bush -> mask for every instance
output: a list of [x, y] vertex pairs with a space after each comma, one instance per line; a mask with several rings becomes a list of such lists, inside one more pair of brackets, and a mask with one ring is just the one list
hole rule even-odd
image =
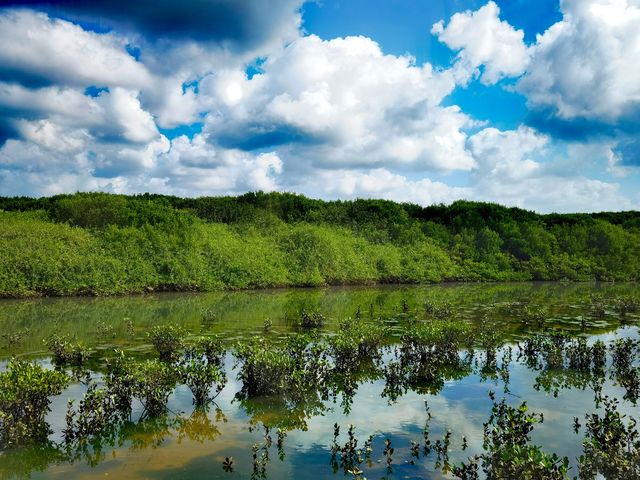
[[169, 395], [172, 393], [178, 380], [178, 373], [173, 365], [157, 360], [146, 360], [148, 361], [132, 363], [129, 368], [132, 382], [132, 394], [136, 398], [144, 405], [144, 416], [155, 417], [161, 415], [165, 410]]
[[50, 410], [51, 396], [59, 395], [67, 385], [69, 380], [65, 373], [44, 369], [39, 364], [12, 359], [9, 363], [6, 371], [0, 373], [0, 450], [33, 443], [46, 442], [51, 429], [45, 421], [45, 416]]
[[60, 336], [54, 333], [49, 339], [45, 341], [46, 345], [53, 354], [53, 362], [59, 366], [69, 365], [76, 366], [81, 366], [86, 360], [89, 354], [89, 351], [79, 343], [73, 343], [67, 335]]
[[315, 329], [322, 328], [326, 322], [326, 318], [321, 313], [317, 312], [308, 312], [303, 310], [300, 315], [297, 326], [303, 329]]
[[184, 346], [184, 339], [186, 332], [181, 326], [169, 324], [171, 325], [162, 325], [154, 326], [148, 334], [148, 337], [159, 356], [160, 360], [167, 362], [171, 362], [176, 360]]

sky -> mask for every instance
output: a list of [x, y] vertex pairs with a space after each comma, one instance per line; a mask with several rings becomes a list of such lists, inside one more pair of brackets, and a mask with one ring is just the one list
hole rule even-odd
[[150, 192], [186, 196], [241, 194], [248, 191], [288, 191], [326, 199], [381, 198], [427, 205], [462, 199], [493, 202], [544, 212], [581, 212], [640, 209], [640, 0], [385, 0], [160, 0], [134, 3], [122, 0], [0, 1], [0, 195], [44, 196], [81, 191], [128, 193]]

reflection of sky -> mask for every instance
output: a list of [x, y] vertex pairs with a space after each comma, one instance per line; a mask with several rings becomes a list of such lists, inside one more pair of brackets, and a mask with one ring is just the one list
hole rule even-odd
[[[428, 402], [432, 416], [430, 427], [432, 445], [448, 429], [452, 431], [451, 460], [457, 463], [482, 450], [483, 425], [490, 413], [489, 389], [496, 391], [498, 400], [504, 396], [501, 382], [483, 381], [476, 374], [459, 381], [448, 381], [438, 396], [428, 396], [409, 393], [390, 406], [380, 395], [384, 386], [381, 381], [359, 385], [350, 414], [344, 414], [339, 404], [330, 404], [331, 410], [308, 419], [308, 431], [290, 431], [285, 441], [286, 457], [283, 463], [277, 458], [275, 430], [271, 432], [274, 445], [270, 450], [271, 460], [267, 468], [270, 478], [334, 478], [329, 463], [334, 422], [342, 426], [339, 442], [344, 443], [349, 424], [355, 424], [360, 447], [369, 435], [374, 435], [372, 466], [363, 466], [367, 479], [380, 478], [386, 474], [382, 458], [383, 440], [390, 437], [396, 450], [394, 456], [395, 478], [442, 478], [433, 472], [433, 453], [428, 461], [421, 460], [410, 466], [410, 440], [421, 441], [426, 417], [424, 401]], [[157, 448], [133, 449], [130, 439], [120, 448], [106, 450], [105, 459], [93, 469], [83, 461], [53, 465], [43, 472], [34, 474], [33, 478], [92, 478], [109, 476], [119, 478], [248, 478], [251, 468], [251, 445], [262, 442], [261, 430], [249, 431], [249, 417], [234, 397], [242, 385], [234, 379], [233, 360], [228, 356], [226, 362], [227, 371], [232, 372], [227, 385], [216, 401], [227, 421], [217, 420], [214, 408], [207, 414], [221, 434], [213, 440], [200, 443], [180, 436], [172, 429]], [[533, 389], [537, 373], [516, 362], [514, 350], [514, 360], [510, 368], [510, 394], [505, 396], [510, 404], [515, 405], [526, 399], [531, 411], [544, 414], [545, 422], [536, 426], [532, 436], [534, 442], [544, 446], [545, 451], [568, 456], [574, 466], [571, 473], [575, 475], [575, 459], [581, 452], [582, 430], [578, 436], [573, 433], [573, 418], [578, 416], [584, 425], [584, 415], [595, 410], [593, 390], [559, 390], [558, 397]], [[53, 399], [52, 412], [47, 417], [56, 433], [52, 439], [60, 440], [68, 398], [78, 398], [86, 387], [74, 383], [60, 396]], [[188, 417], [193, 410], [191, 394], [186, 387], [180, 387], [170, 397], [169, 408]], [[589, 338], [610, 342], [622, 336], [637, 336], [637, 327], [628, 327]], [[314, 300], [325, 305], [336, 305], [345, 300], [344, 295], [336, 291], [337, 299], [325, 292]], [[221, 463], [224, 456], [233, 456], [236, 463], [236, 475], [230, 477], [222, 471]], [[623, 390], [607, 380], [602, 393], [619, 398], [623, 396]], [[639, 417], [640, 410], [627, 402], [621, 402], [622, 413]], [[543, 295], [548, 303], [562, 303], [547, 291]], [[463, 434], [468, 439], [469, 449], [463, 453], [460, 448]], [[493, 301], [504, 301], [501, 289], [492, 295]], [[275, 311], [290, 303], [280, 303], [281, 298], [270, 307]], [[407, 295], [406, 290], [387, 301], [396, 302]], [[141, 405], [135, 404], [134, 418], [141, 414]], [[531, 296], [535, 290], [525, 288], [519, 291]], [[418, 298], [422, 289], [413, 291], [413, 298]], [[363, 298], [370, 299], [374, 290], [370, 290]], [[239, 309], [246, 312], [246, 302]], [[43, 364], [50, 368], [50, 363], [44, 359]], [[3, 360], [0, 370], [7, 365]]]
[[[354, 424], [360, 447], [369, 435], [374, 435], [372, 465], [363, 467], [367, 478], [381, 478], [386, 474], [382, 452], [384, 438], [391, 438], [395, 448], [394, 461], [396, 478], [443, 478], [433, 471], [434, 453], [428, 461], [421, 460], [410, 466], [410, 440], [421, 442], [423, 429], [426, 420], [425, 399], [432, 415], [430, 426], [432, 444], [448, 430], [452, 431], [451, 460], [458, 463], [482, 449], [483, 423], [489, 416], [491, 403], [487, 392], [496, 390], [498, 400], [504, 396], [500, 381], [482, 381], [477, 375], [471, 375], [460, 381], [448, 381], [438, 396], [420, 395], [410, 392], [391, 405], [380, 396], [384, 385], [382, 381], [360, 384], [350, 413], [344, 414], [339, 404], [331, 404], [331, 409], [324, 414], [309, 419], [307, 431], [290, 431], [285, 441], [286, 459], [280, 462], [275, 448], [276, 432], [271, 432], [273, 443], [268, 471], [272, 478], [334, 478], [329, 462], [334, 422], [341, 426], [340, 443], [345, 443], [348, 426]], [[249, 431], [247, 415], [233, 398], [242, 385], [232, 377], [216, 401], [226, 416], [226, 422], [216, 420], [213, 408], [208, 416], [221, 432], [215, 440], [198, 443], [185, 438], [180, 441], [175, 431], [165, 438], [159, 448], [132, 450], [129, 443], [113, 452], [107, 448], [106, 459], [95, 468], [90, 468], [83, 462], [53, 466], [46, 473], [36, 474], [33, 478], [61, 478], [71, 474], [76, 478], [94, 478], [108, 475], [120, 478], [184, 478], [206, 476], [210, 478], [227, 478], [221, 468], [223, 456], [234, 456], [239, 476], [249, 475], [251, 466], [251, 444], [262, 442], [262, 430]], [[544, 414], [544, 422], [535, 427], [532, 437], [534, 443], [544, 445], [545, 451], [569, 457], [575, 470], [575, 459], [581, 452], [582, 431], [579, 436], [572, 433], [573, 419], [577, 415], [583, 421], [584, 415], [595, 410], [592, 390], [560, 390], [557, 398], [533, 388], [537, 373], [514, 361], [510, 368], [510, 394], [505, 395], [509, 404], [516, 405], [526, 398], [531, 411]], [[75, 384], [53, 401], [54, 414], [48, 416], [58, 433], [63, 427], [63, 412], [68, 397], [77, 397], [84, 388]], [[170, 396], [169, 409], [188, 416], [192, 410], [191, 392], [185, 387], [180, 387]], [[607, 380], [603, 390], [604, 394], [622, 398], [623, 391]], [[636, 335], [636, 329], [624, 329], [617, 333], [598, 336], [604, 340], [613, 340], [619, 336]], [[638, 416], [638, 408], [624, 401], [620, 406], [623, 413]], [[461, 452], [462, 435], [468, 439], [469, 450]], [[227, 357], [227, 369], [231, 368], [232, 360]]]

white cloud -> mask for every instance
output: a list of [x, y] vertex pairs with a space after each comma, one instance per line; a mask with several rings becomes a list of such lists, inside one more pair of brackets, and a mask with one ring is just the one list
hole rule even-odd
[[126, 39], [113, 34], [99, 34], [85, 31], [79, 26], [64, 20], [49, 18], [46, 14], [25, 10], [7, 10], [0, 13], [0, 71], [5, 78], [11, 78], [18, 81], [43, 85], [50, 84], [84, 86], [120, 86], [138, 88], [150, 84], [151, 78], [146, 68], [126, 52]]
[[530, 157], [534, 154], [539, 156], [550, 139], [530, 128], [521, 126], [517, 130], [509, 131], [501, 131], [495, 128], [486, 128], [469, 138], [470, 149], [477, 160], [478, 164], [477, 172], [483, 176], [499, 177], [503, 181], [519, 180], [537, 174], [541, 168], [540, 164]]
[[[442, 42], [453, 50], [459, 51], [455, 59], [454, 68], [458, 82], [465, 85], [471, 78], [479, 76], [481, 81], [486, 84], [493, 84], [505, 77], [511, 77], [521, 75], [525, 70], [529, 61], [529, 51], [523, 40], [525, 32], [513, 28], [508, 22], [499, 20], [500, 8], [491, 0], [484, 6], [475, 12], [469, 11], [454, 14], [446, 25], [441, 21], [433, 25], [431, 32]], [[485, 66], [481, 75], [479, 70], [480, 66]]]
[[630, 209], [639, 207], [622, 195], [618, 184], [588, 178], [580, 174], [560, 167], [564, 164], [582, 162], [584, 149], [593, 149], [593, 145], [585, 145], [580, 148], [569, 144], [568, 155], [576, 154], [580, 156], [579, 161], [566, 157], [567, 153], [559, 152], [558, 148], [550, 145], [551, 139], [525, 126], [512, 131], [501, 131], [494, 128], [487, 128], [469, 138], [470, 147], [478, 163], [478, 167], [472, 178], [473, 199], [489, 201], [536, 210], [542, 212], [578, 212], [600, 210], [613, 210]]
[[17, 123], [18, 130], [26, 140], [39, 145], [47, 149], [67, 154], [80, 152], [85, 148], [90, 136], [86, 130], [82, 129], [71, 131], [66, 130], [65, 128], [49, 120], [28, 121], [20, 119]]
[[[84, 95], [77, 90], [66, 87], [49, 87], [37, 89], [28, 89], [19, 85], [0, 82], [0, 109], [5, 112], [5, 121], [13, 122], [25, 138], [37, 141], [38, 138], [45, 139], [42, 135], [48, 132], [49, 136], [55, 131], [58, 136], [68, 135], [72, 138], [89, 134], [94, 137], [105, 138], [112, 142], [122, 142], [147, 143], [157, 138], [159, 134], [152, 115], [141, 107], [138, 97], [138, 92], [118, 87], [102, 92], [95, 98]], [[55, 148], [55, 144], [49, 141], [49, 148]], [[56, 142], [67, 142], [62, 138], [58, 138]]]
[[383, 168], [378, 168], [366, 171], [350, 170], [316, 170], [309, 175], [309, 179], [296, 186], [299, 190], [315, 197], [321, 196], [327, 198], [378, 198], [429, 205], [436, 203], [448, 203], [463, 198], [468, 198], [473, 194], [469, 188], [461, 187], [453, 187], [441, 182], [434, 182], [427, 178], [412, 180]]
[[533, 49], [533, 57], [526, 74], [518, 84], [518, 90], [525, 94], [532, 106], [552, 108], [561, 118], [570, 119], [578, 117], [608, 121], [613, 121], [630, 114], [638, 115], [640, 108], [640, 69], [637, 64], [640, 57], [640, 4], [635, 0], [563, 0], [561, 4], [563, 20], [555, 24], [539, 37]]
[[350, 165], [413, 164], [421, 168], [451, 170], [473, 168], [473, 159], [465, 149], [466, 134], [462, 130], [472, 122], [456, 107], [443, 107], [439, 104], [456, 86], [450, 71], [436, 71], [428, 64], [417, 67], [409, 56], [384, 55], [377, 43], [365, 37], [349, 37], [325, 41], [312, 35], [297, 40], [281, 51], [269, 57], [262, 66], [263, 72], [249, 79], [240, 71], [223, 71], [201, 81], [200, 90], [213, 113], [207, 119], [206, 131], [223, 142], [240, 145], [250, 139], [268, 146], [283, 143], [292, 143], [291, 154], [315, 163], [342, 168]]
[[148, 143], [159, 135], [155, 122], [150, 113], [142, 109], [138, 97], [138, 92], [123, 89], [116, 87], [108, 93], [103, 92], [97, 97], [96, 102], [102, 109], [104, 121], [103, 130], [108, 131], [114, 129], [127, 141], [141, 143]]
[[148, 191], [188, 196], [242, 193], [251, 190], [271, 191], [281, 189], [279, 181], [283, 163], [275, 153], [250, 154], [245, 152], [214, 147], [208, 143], [203, 135], [197, 135], [192, 139], [182, 136], [169, 141], [163, 136], [144, 145], [123, 145], [92, 142], [78, 152], [72, 153], [64, 149], [48, 150], [46, 145], [24, 140], [8, 140], [0, 150], [0, 195], [28, 194], [33, 195], [49, 195], [66, 191], [87, 190], [101, 190], [122, 193], [136, 193]]

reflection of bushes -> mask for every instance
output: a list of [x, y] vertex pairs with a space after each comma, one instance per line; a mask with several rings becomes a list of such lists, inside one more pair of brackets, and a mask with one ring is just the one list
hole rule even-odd
[[388, 363], [385, 369], [386, 384], [383, 394], [393, 401], [408, 389], [412, 389], [419, 392], [436, 393], [440, 391], [446, 380], [463, 378], [471, 372], [471, 356], [467, 354], [463, 356], [461, 351], [471, 346], [470, 326], [464, 322], [449, 320], [435, 320], [425, 324], [412, 324], [402, 335], [400, 345], [396, 353], [397, 360]]
[[478, 479], [478, 460], [482, 465], [483, 471], [490, 479], [534, 479], [561, 480], [566, 478], [569, 465], [568, 457], [560, 458], [555, 454], [549, 454], [545, 452], [538, 446], [530, 443], [530, 436], [535, 424], [542, 423], [543, 419], [542, 415], [528, 412], [528, 408], [524, 402], [518, 407], [509, 406], [504, 399], [499, 402], [494, 402], [491, 416], [485, 425], [483, 445], [485, 452], [476, 456], [475, 460], [452, 469], [458, 478], [467, 479]]

